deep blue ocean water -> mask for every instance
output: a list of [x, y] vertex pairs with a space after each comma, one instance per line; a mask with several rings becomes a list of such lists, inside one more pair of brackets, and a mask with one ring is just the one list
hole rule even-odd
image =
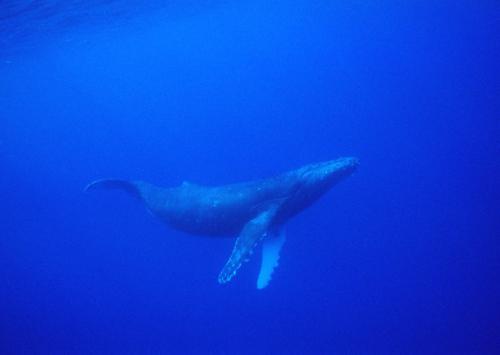
[[[0, 1], [0, 354], [489, 354], [500, 353], [499, 271], [500, 73], [500, 3], [496, 1], [430, 1], [418, 2], [213, 0], [165, 1]], [[308, 163], [354, 155], [360, 159], [359, 170], [286, 225], [287, 241], [269, 288], [255, 289], [260, 257], [256, 254], [229, 284], [219, 285], [216, 278], [232, 249], [234, 240], [191, 236], [175, 230], [149, 215], [138, 202], [119, 192], [83, 194], [84, 185], [97, 178], [112, 177], [147, 180], [163, 186], [176, 186], [186, 180], [210, 186], [267, 177]]]

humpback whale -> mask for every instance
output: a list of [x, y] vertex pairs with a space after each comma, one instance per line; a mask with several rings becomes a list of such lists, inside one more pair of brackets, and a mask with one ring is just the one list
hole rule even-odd
[[86, 186], [85, 191], [101, 188], [122, 190], [142, 201], [153, 215], [157, 216], [171, 226], [182, 231], [192, 234], [220, 237], [230, 236], [237, 237], [231, 254], [218, 277], [219, 283], [226, 283], [231, 280], [241, 266], [250, 256], [258, 244], [262, 242], [262, 260], [256, 288], [262, 289], [267, 286], [278, 263], [280, 251], [285, 241], [283, 226], [288, 220], [313, 203], [339, 181], [353, 173], [359, 164], [357, 158], [345, 157], [334, 160], [311, 164], [270, 178], [221, 186], [210, 187], [184, 182], [180, 186], [171, 188], [162, 188], [146, 182], [111, 179], [104, 179], [95, 181]]

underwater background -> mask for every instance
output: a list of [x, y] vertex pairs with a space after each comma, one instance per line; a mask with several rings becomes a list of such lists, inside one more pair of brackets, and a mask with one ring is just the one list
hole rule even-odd
[[[449, 353], [492, 354], [500, 352], [499, 272], [500, 72], [500, 3], [496, 1], [267, 1], [263, 0], [111, 1], [3, 1], [0, 5], [0, 354], [246, 354]], [[94, 179], [108, 177], [145, 180], [164, 186], [178, 186], [183, 180], [211, 186], [268, 177], [309, 163], [354, 155], [360, 159], [359, 170], [286, 225], [287, 241], [270, 285], [262, 291], [255, 288], [260, 256], [256, 254], [229, 284], [218, 285], [217, 276], [233, 248], [234, 239], [191, 236], [167, 227], [127, 195], [117, 192], [83, 193], [84, 186]]]

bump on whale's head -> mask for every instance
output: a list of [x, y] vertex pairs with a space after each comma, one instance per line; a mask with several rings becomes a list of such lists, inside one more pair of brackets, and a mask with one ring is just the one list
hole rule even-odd
[[330, 174], [336, 174], [344, 176], [347, 176], [351, 174], [356, 170], [359, 165], [359, 160], [354, 157], [344, 157], [328, 162], [326, 168]]
[[312, 164], [303, 168], [301, 175], [306, 178], [305, 180], [311, 183], [323, 185], [324, 184], [330, 185], [334, 184], [353, 173], [357, 168], [359, 164], [359, 160], [354, 157], [345, 157], [320, 163]]

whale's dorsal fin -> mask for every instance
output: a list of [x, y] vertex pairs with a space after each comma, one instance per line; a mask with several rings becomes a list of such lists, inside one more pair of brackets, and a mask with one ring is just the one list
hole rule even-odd
[[225, 283], [229, 282], [241, 266], [243, 262], [248, 260], [258, 242], [268, 233], [268, 229], [283, 201], [282, 199], [277, 202], [274, 202], [250, 221], [246, 223], [236, 241], [231, 255], [219, 275], [218, 279], [219, 283]]

